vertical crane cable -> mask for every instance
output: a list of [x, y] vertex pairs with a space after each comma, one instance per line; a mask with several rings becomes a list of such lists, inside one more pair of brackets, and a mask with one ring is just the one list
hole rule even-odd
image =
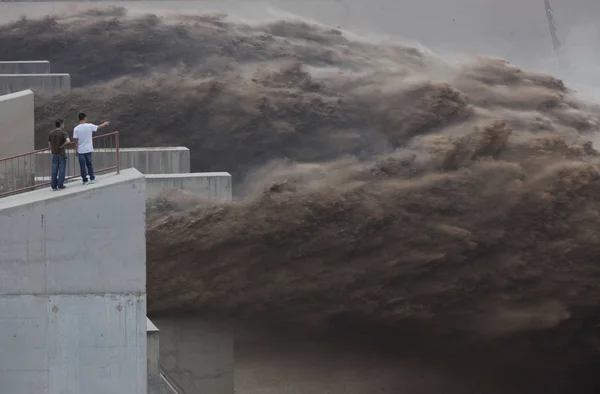
[[548, 21], [550, 33], [554, 51], [556, 55], [557, 61], [560, 68], [563, 68], [563, 63], [561, 53], [561, 44], [558, 38], [555, 23], [553, 16], [553, 10], [550, 4], [549, 0], [544, 0], [546, 14]]

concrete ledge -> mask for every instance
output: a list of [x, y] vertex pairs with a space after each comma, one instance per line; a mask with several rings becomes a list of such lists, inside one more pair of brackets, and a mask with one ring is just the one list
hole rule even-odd
[[0, 61], [0, 74], [50, 74], [50, 62], [46, 60], [40, 60], [38, 61]]
[[0, 74], [0, 94], [6, 94], [16, 92], [27, 89], [30, 89], [38, 93], [55, 94], [53, 93], [67, 92], [71, 90], [70, 74]]
[[[119, 152], [121, 169], [134, 168], [143, 174], [165, 174], [190, 173], [190, 150], [185, 147], [149, 147], [147, 148], [122, 148]], [[116, 149], [96, 149], [93, 154], [93, 159], [94, 167], [99, 169], [113, 167], [116, 163]], [[51, 156], [50, 152], [40, 152], [36, 154], [35, 174], [37, 178], [45, 177], [49, 177], [51, 169]], [[76, 157], [73, 150], [68, 150], [67, 176], [78, 176], [80, 172]]]
[[214, 199], [220, 201], [230, 201], [232, 198], [232, 182], [231, 175], [226, 172], [208, 172], [204, 173], [168, 174], [145, 174], [147, 197], [151, 199], [157, 197], [163, 192], [169, 190], [180, 190], [189, 192], [200, 197]]
[[[190, 150], [185, 147], [150, 147], [146, 148], [125, 148], [120, 150], [120, 162], [121, 168], [135, 168], [143, 174], [169, 174], [186, 173], [190, 172]], [[106, 154], [99, 150], [97, 154]]]

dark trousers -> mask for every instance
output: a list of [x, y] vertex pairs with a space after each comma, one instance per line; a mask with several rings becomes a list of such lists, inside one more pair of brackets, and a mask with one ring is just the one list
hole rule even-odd
[[[92, 153], [91, 153], [80, 154], [78, 155], [80, 167], [81, 175], [83, 182], [87, 182], [87, 176], [89, 172], [89, 179], [94, 181], [95, 177], [92, 161]], [[87, 166], [87, 171], [85, 170]]]
[[52, 189], [60, 188], [64, 188], [65, 173], [66, 169], [67, 157], [60, 155], [54, 155], [53, 153], [52, 158], [51, 185]]

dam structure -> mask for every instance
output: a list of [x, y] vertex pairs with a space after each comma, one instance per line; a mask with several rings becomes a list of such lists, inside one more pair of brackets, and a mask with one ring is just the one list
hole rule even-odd
[[231, 201], [231, 175], [227, 173], [192, 173], [190, 167], [190, 150], [184, 147], [121, 148], [118, 130], [95, 136], [98, 184], [84, 186], [80, 180], [75, 152], [68, 150], [67, 190], [52, 191], [49, 186], [50, 173], [48, 149], [34, 150], [34, 98], [31, 89], [0, 96], [0, 114], [14, 115], [17, 127], [10, 127], [12, 120], [0, 124], [0, 135], [13, 141], [0, 155], [0, 394], [104, 394], [108, 393], [155, 394], [234, 394], [234, 334], [228, 326], [206, 321], [201, 317], [155, 316], [150, 320], [146, 315], [146, 206], [152, 198], [175, 189], [218, 201]]
[[67, 92], [71, 90], [71, 76], [67, 73], [52, 73], [50, 70], [50, 62], [46, 60], [37, 60], [35, 61], [0, 61], [0, 95], [7, 94], [29, 89], [37, 93], [50, 94]]

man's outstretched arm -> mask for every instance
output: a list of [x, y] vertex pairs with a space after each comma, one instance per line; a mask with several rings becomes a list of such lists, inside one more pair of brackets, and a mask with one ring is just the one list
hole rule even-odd
[[106, 121], [97, 126], [97, 129], [100, 129], [105, 127], [109, 125], [111, 123], [108, 121]]

